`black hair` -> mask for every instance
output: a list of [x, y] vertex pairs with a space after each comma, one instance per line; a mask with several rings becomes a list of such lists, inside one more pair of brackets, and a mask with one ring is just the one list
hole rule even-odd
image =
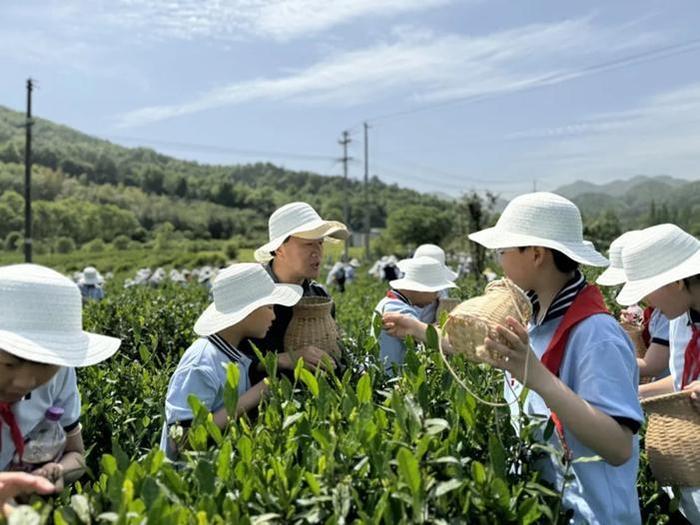
[[[291, 238], [293, 236], [289, 235], [291, 236], [286, 237], [284, 241], [281, 243], [283, 244], [287, 243]], [[274, 258], [276, 255], [276, 250], [274, 251], [269, 252], [272, 257]]]
[[694, 275], [689, 277], [683, 278], [683, 282], [686, 288], [689, 289], [694, 285], [700, 283], [700, 274], [696, 274]]
[[[579, 269], [579, 263], [561, 252], [553, 249], [548, 249], [552, 252], [553, 259], [555, 266], [559, 272], [567, 274]], [[520, 252], [524, 251], [528, 247], [519, 247]]]

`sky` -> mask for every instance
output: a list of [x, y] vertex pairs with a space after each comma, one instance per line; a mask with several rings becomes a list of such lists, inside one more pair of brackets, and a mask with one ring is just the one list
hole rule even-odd
[[350, 131], [349, 177], [362, 180], [364, 174], [363, 123], [369, 126], [369, 173], [388, 183], [455, 196], [470, 190], [491, 190], [507, 198], [533, 189], [550, 190], [579, 179], [600, 184], [641, 174], [700, 179], [700, 3], [693, 0], [668, 2], [637, 0], [570, 2], [550, 0], [3, 0], [0, 4], [0, 105], [24, 111], [26, 78], [38, 81], [33, 101], [34, 114], [129, 147], [146, 146], [180, 158], [221, 165], [268, 161], [288, 168], [330, 175], [342, 174], [341, 132]]

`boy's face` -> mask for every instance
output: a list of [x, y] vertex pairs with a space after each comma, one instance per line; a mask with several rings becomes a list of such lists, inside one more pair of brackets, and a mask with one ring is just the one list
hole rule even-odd
[[264, 338], [276, 316], [275, 316], [273, 305], [268, 305], [257, 308], [242, 321], [245, 326], [246, 337], [250, 337], [260, 339]]
[[533, 272], [532, 248], [528, 247], [523, 249], [517, 248], [507, 248], [496, 250], [497, 257], [505, 275], [519, 287], [524, 290], [529, 290], [533, 288], [531, 276]]
[[437, 292], [424, 292], [416, 291], [400, 290], [404, 295], [410, 299], [413, 304], [419, 307], [424, 307], [432, 303], [437, 300], [439, 293]]
[[14, 403], [20, 400], [33, 390], [51, 380], [60, 368], [59, 366], [33, 362], [15, 356], [0, 349], [0, 402]]
[[658, 309], [669, 319], [673, 319], [678, 317], [687, 312], [690, 307], [690, 295], [682, 281], [676, 281], [658, 289], [646, 296], [645, 301], [651, 306]]
[[292, 273], [302, 279], [317, 279], [320, 273], [323, 251], [324, 239], [304, 239], [295, 237], [291, 237], [276, 251], [275, 263], [275, 267], [284, 266], [288, 273]]

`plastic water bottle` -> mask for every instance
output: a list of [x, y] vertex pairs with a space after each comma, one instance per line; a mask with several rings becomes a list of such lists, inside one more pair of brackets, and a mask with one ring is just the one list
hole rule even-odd
[[45, 414], [45, 419], [30, 432], [26, 439], [24, 452], [21, 460], [15, 453], [14, 463], [22, 469], [30, 471], [38, 468], [47, 463], [59, 460], [63, 454], [66, 443], [66, 434], [60, 423], [61, 418], [64, 412], [63, 408], [57, 407], [50, 407]]

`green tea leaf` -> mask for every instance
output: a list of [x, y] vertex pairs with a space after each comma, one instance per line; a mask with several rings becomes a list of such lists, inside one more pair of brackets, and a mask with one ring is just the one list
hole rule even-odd
[[405, 448], [400, 448], [397, 458], [399, 469], [400, 477], [408, 486], [412, 494], [415, 495], [420, 492], [421, 484], [421, 480], [419, 464], [412, 452]]
[[370, 401], [372, 397], [372, 392], [371, 379], [368, 373], [364, 373], [358, 382], [356, 390], [359, 403], [366, 403]]

